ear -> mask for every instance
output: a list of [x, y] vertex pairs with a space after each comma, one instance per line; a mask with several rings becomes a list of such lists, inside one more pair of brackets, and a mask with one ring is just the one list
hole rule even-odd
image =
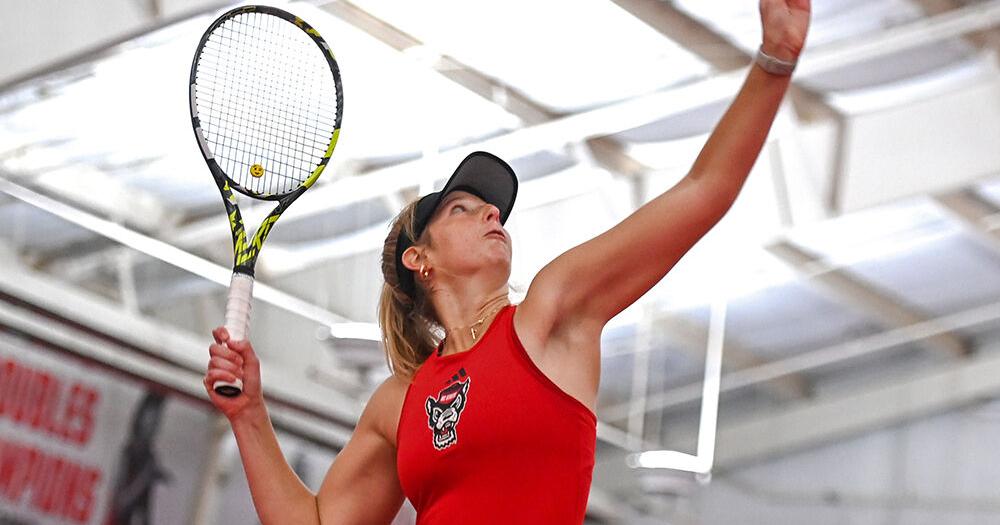
[[402, 256], [402, 262], [404, 267], [411, 271], [418, 271], [424, 259], [423, 247], [411, 246], [405, 250]]

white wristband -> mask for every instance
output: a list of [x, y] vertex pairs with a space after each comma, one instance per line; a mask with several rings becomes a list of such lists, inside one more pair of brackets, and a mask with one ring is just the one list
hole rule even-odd
[[765, 71], [774, 75], [787, 76], [791, 75], [797, 65], [797, 61], [793, 62], [788, 62], [766, 54], [761, 47], [758, 50], [755, 60], [756, 64], [760, 66]]

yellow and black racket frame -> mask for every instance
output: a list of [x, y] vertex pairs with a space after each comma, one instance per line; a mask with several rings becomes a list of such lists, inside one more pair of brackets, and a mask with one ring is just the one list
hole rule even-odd
[[[314, 28], [297, 16], [275, 7], [259, 5], [250, 5], [235, 8], [218, 17], [205, 32], [200, 41], [192, 63], [189, 81], [189, 98], [193, 129], [200, 149], [223, 198], [232, 235], [234, 255], [233, 271], [253, 277], [256, 260], [262, 245], [280, 215], [318, 179], [327, 165], [339, 138], [343, 111], [343, 94], [339, 66], [331, 49], [325, 40]], [[331, 69], [336, 88], [336, 119], [330, 143], [324, 155], [311, 174], [302, 184], [292, 191], [281, 194], [261, 194], [247, 189], [227, 175], [217, 163], [202, 131], [197, 111], [195, 96], [197, 65], [203, 49], [215, 29], [228, 20], [236, 16], [255, 12], [269, 14], [286, 20], [296, 25], [308, 35], [322, 51]], [[248, 243], [244, 223], [233, 190], [256, 199], [277, 201], [277, 205], [261, 223]]]

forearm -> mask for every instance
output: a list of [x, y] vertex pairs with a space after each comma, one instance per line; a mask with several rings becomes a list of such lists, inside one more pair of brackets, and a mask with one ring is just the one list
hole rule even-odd
[[689, 177], [708, 183], [734, 198], [741, 188], [759, 155], [790, 82], [790, 77], [769, 74], [754, 63], [740, 91], [710, 136], [694, 164]]
[[262, 408], [233, 421], [232, 426], [236, 438], [255, 507], [262, 525], [294, 523], [308, 525], [319, 525], [320, 521], [315, 496], [302, 482], [289, 466], [281, 451], [266, 409]]

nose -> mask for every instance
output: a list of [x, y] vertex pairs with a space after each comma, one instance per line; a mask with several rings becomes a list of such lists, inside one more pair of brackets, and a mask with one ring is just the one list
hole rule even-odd
[[483, 206], [484, 212], [484, 220], [487, 222], [496, 221], [494, 222], [499, 222], [500, 218], [500, 213], [498, 208], [491, 204], [487, 203]]

